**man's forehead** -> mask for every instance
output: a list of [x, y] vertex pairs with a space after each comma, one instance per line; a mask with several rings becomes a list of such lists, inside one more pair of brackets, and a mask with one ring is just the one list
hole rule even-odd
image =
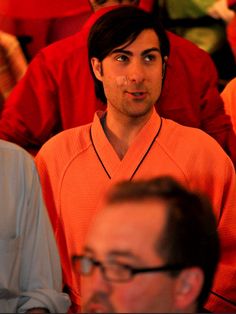
[[157, 212], [158, 213], [164, 209], [165, 212], [166, 205], [165, 202], [159, 199], [155, 199], [151, 197], [149, 198], [141, 198], [137, 197], [137, 199], [134, 197], [135, 198], [118, 200], [118, 199], [114, 202], [109, 203], [105, 203], [103, 208], [100, 212], [101, 215], [105, 214], [106, 215], [110, 215], [115, 213], [119, 214], [117, 213], [123, 214], [121, 212], [125, 211], [128, 215], [129, 212], [132, 215], [136, 215], [140, 211], [144, 211], [148, 214], [147, 207], [151, 211]]
[[141, 258], [140, 251], [140, 246], [145, 246], [143, 252], [147, 255], [151, 255], [156, 256], [156, 252], [155, 248], [158, 240], [164, 230], [166, 221], [166, 211], [162, 208], [165, 205], [149, 200], [144, 202], [136, 201], [112, 204], [106, 206], [97, 216], [88, 235], [85, 248], [89, 249], [86, 253], [90, 253], [99, 259], [105, 258], [108, 260], [123, 258], [127, 260], [141, 263], [145, 261]]
[[[106, 248], [106, 249], [105, 253], [107, 258], [111, 260], [119, 258], [124, 258], [135, 261], [142, 261], [142, 257], [139, 256], [139, 255], [132, 251], [132, 243], [129, 243], [129, 239], [126, 246], [122, 246], [122, 244], [122, 242], [120, 247], [118, 247], [114, 248], [113, 246]], [[86, 254], [97, 255], [97, 253], [96, 248], [95, 248], [89, 244], [86, 244], [84, 247], [84, 253]]]
[[[110, 233], [120, 235], [131, 232], [139, 227], [140, 229], [140, 233], [144, 233], [151, 228], [156, 231], [156, 234], [160, 232], [165, 224], [166, 220], [166, 206], [161, 202], [147, 199], [142, 201], [138, 200], [130, 201], [124, 201], [105, 205], [103, 209], [99, 212], [94, 221], [91, 227], [92, 231], [98, 233], [102, 236], [107, 237], [107, 232], [112, 232]], [[155, 223], [158, 219], [158, 225]]]

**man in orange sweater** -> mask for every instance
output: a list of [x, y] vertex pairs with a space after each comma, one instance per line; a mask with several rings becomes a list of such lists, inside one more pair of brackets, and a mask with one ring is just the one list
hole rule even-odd
[[[25, 76], [14, 89], [6, 103], [0, 121], [0, 138], [13, 142], [28, 149], [37, 149], [53, 135], [63, 130], [92, 122], [95, 110], [104, 109], [105, 104], [98, 100], [94, 91], [94, 83], [90, 73], [87, 58], [87, 37], [92, 26], [97, 19], [114, 5], [121, 4], [138, 4], [139, 0], [102, 0], [90, 0], [94, 12], [79, 32], [73, 36], [58, 42], [41, 51], [31, 63]], [[187, 40], [168, 32], [170, 43], [170, 53], [166, 67], [166, 76], [161, 94], [155, 107], [161, 117], [171, 119], [184, 125], [201, 129], [216, 139], [229, 155], [236, 165], [236, 139], [234, 133], [230, 138], [232, 127], [229, 117], [225, 114], [222, 100], [217, 87], [217, 76], [215, 67], [209, 55]], [[232, 145], [228, 143], [232, 136]], [[145, 2], [140, 1], [140, 6]]]
[[169, 51], [169, 41], [160, 24], [147, 13], [134, 7], [125, 6], [110, 11], [98, 19], [91, 30], [88, 42], [90, 66], [95, 80], [97, 97], [107, 102], [107, 111], [95, 113], [94, 123], [64, 131], [51, 139], [44, 145], [36, 157], [45, 199], [58, 243], [61, 256], [65, 284], [77, 311], [80, 304], [80, 288], [71, 267], [70, 259], [72, 254], [81, 251], [89, 224], [96, 211], [101, 207], [101, 199], [109, 186], [120, 180], [133, 180], [161, 175], [172, 175], [190, 188], [201, 190], [208, 194], [214, 205], [222, 247], [222, 255], [212, 292], [206, 306], [210, 311], [225, 311], [235, 309], [236, 292], [234, 288], [234, 280], [236, 259], [235, 248], [236, 235], [235, 226], [236, 215], [235, 180], [235, 173], [232, 162], [217, 143], [210, 137], [198, 129], [185, 127], [174, 122], [160, 117], [155, 110], [154, 106], [161, 93]]

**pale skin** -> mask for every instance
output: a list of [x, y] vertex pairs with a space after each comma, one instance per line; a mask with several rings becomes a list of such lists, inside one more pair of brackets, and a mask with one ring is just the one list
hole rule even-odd
[[148, 29], [141, 32], [133, 43], [115, 48], [101, 63], [96, 57], [91, 60], [94, 73], [98, 79], [102, 82], [107, 100], [107, 113], [105, 122], [103, 126], [106, 134], [110, 142], [121, 159], [123, 158], [136, 136], [150, 118], [154, 109], [154, 105], [158, 99], [160, 95], [162, 87], [163, 69], [163, 62], [168, 61], [166, 56], [163, 61], [161, 56], [159, 39], [153, 29]]
[[233, 10], [229, 9], [228, 5], [227, 0], [217, 0], [208, 8], [207, 12], [210, 16], [216, 19], [221, 19], [228, 23], [232, 20], [235, 15], [235, 13]]
[[[81, 281], [83, 312], [126, 313], [190, 313], [196, 311], [196, 306], [195, 301], [200, 291], [203, 281], [203, 275], [201, 270], [195, 267], [183, 270], [178, 277], [172, 277], [165, 273], [158, 273], [140, 274], [135, 276], [129, 281], [121, 283], [109, 282], [104, 278], [100, 269], [95, 268], [91, 275], [87, 276], [82, 276]], [[107, 205], [104, 210], [100, 212], [95, 220], [92, 224], [88, 235], [86, 241], [83, 254], [84, 254], [107, 265], [122, 264], [127, 264], [133, 267], [152, 267], [164, 265], [165, 261], [156, 249], [156, 244], [159, 240], [164, 228], [166, 221], [166, 214], [165, 205], [159, 201], [148, 200], [140, 202], [127, 202], [120, 204]], [[126, 222], [124, 225], [124, 216]]]

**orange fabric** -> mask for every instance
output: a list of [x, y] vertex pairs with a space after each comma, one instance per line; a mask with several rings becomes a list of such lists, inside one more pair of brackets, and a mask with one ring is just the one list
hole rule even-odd
[[[159, 175], [171, 175], [178, 179], [186, 186], [206, 192], [213, 201], [223, 250], [220, 267], [213, 290], [227, 298], [236, 300], [235, 281], [232, 277], [236, 275], [235, 269], [236, 259], [235, 249], [236, 233], [236, 222], [235, 174], [233, 166], [230, 160], [217, 143], [210, 137], [198, 129], [185, 127], [170, 120], [164, 119], [159, 135], [154, 139], [159, 130], [160, 122], [159, 116], [154, 112], [151, 118], [140, 132], [126, 154], [123, 160], [119, 160], [118, 156], [104, 134], [99, 118], [101, 114], [95, 115], [94, 123], [64, 131], [51, 139], [43, 146], [36, 157], [36, 162], [40, 176], [45, 199], [58, 244], [61, 257], [65, 284], [69, 287], [74, 302], [80, 303], [78, 280], [74, 277], [69, 258], [75, 253], [80, 253], [89, 225], [96, 211], [100, 209], [103, 197], [108, 188], [117, 181], [142, 178], [148, 178]], [[226, 285], [221, 286], [220, 282], [226, 274], [230, 274]], [[217, 312], [218, 308], [213, 302], [208, 310]], [[221, 308], [224, 308], [224, 301], [220, 300]], [[148, 150], [146, 157], [142, 160]]]
[[226, 113], [231, 117], [232, 124], [235, 132], [236, 134], [236, 78], [235, 78], [229, 82], [224, 89], [221, 94], [221, 96], [223, 100]]

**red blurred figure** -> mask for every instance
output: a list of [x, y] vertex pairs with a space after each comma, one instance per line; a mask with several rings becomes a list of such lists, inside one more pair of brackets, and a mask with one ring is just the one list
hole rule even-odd
[[24, 0], [20, 1], [16, 0], [0, 0], [0, 29], [4, 31], [12, 34], [22, 39], [26, 54], [29, 60], [42, 48], [55, 41], [73, 34], [80, 30], [80, 29], [91, 13], [91, 8], [87, 0], [33, 0]]

